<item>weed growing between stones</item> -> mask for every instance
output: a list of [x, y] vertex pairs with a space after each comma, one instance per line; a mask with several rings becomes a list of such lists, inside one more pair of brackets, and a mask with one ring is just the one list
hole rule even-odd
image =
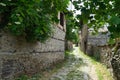
[[38, 75], [35, 75], [30, 78], [30, 77], [26, 75], [22, 75], [14, 80], [40, 80], [38, 79], [42, 76], [40, 74], [36, 74]]

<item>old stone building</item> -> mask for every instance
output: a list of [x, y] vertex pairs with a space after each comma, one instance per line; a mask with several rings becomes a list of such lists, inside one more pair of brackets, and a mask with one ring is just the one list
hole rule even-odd
[[[87, 52], [89, 55], [94, 55], [94, 53], [96, 53], [99, 52], [99, 50], [97, 50], [97, 47], [99, 47], [98, 49], [100, 48], [108, 45], [109, 36], [108, 36], [109, 34], [102, 34], [102, 33], [100, 33], [98, 35], [91, 35], [90, 34], [88, 35], [87, 40], [88, 41], [88, 44], [87, 44]], [[96, 52], [96, 51], [98, 51]], [[96, 50], [96, 51], [95, 51]]]
[[63, 13], [59, 13], [58, 18], [60, 19], [60, 23], [58, 24], [54, 24], [54, 35], [50, 38], [44, 43], [37, 42], [31, 43], [25, 42], [27, 41], [21, 38], [22, 37], [17, 37], [13, 36], [9, 33], [2, 30], [0, 32], [0, 80], [15, 80], [12, 78], [17, 77], [22, 74], [31, 75], [33, 75], [39, 72], [44, 69], [48, 68], [52, 65], [63, 60], [64, 60], [64, 55], [65, 33], [65, 20], [64, 15]]

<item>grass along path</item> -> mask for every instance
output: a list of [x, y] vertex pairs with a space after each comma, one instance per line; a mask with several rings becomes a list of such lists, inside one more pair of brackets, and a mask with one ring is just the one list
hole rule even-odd
[[101, 64], [100, 63], [95, 61], [91, 58], [87, 56], [81, 52], [80, 52], [79, 48], [75, 47], [74, 49], [75, 49], [74, 51], [70, 53], [70, 52], [68, 53], [67, 51], [68, 58], [67, 56], [67, 61], [65, 63], [61, 68], [59, 66], [59, 69], [56, 69], [46, 74], [50, 75], [48, 76], [50, 77], [46, 76], [47, 77], [43, 76], [45, 77], [40, 79], [41, 80], [113, 80], [109, 72], [106, 68], [106, 67]]
[[97, 75], [98, 79], [96, 80], [114, 80], [110, 72], [106, 67], [106, 66], [101, 63], [96, 61], [90, 57], [84, 54], [79, 50], [78, 50], [81, 56], [85, 57], [83, 58], [89, 60], [94, 67], [95, 69], [95, 71]]

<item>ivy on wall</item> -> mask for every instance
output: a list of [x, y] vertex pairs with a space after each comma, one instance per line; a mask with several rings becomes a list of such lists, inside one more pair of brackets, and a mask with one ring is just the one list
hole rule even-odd
[[0, 27], [8, 30], [14, 35], [19, 36], [23, 36], [25, 37], [27, 41], [38, 41], [43, 42], [49, 38], [52, 34], [53, 33], [52, 28], [53, 28], [52, 25], [53, 23], [57, 23], [59, 21], [57, 17], [58, 17], [58, 12], [60, 11], [62, 12], [66, 10], [69, 0], [29, 0], [31, 1], [23, 0], [1, 0], [0, 3], [0, 19], [1, 17], [0, 23]]

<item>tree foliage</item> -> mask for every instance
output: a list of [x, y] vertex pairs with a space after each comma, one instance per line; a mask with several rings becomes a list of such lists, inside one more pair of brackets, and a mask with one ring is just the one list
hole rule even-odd
[[68, 12], [66, 16], [66, 39], [74, 43], [78, 43], [79, 41], [79, 25], [77, 21], [73, 15], [73, 12], [69, 11]]
[[95, 31], [99, 30], [97, 29], [101, 27], [103, 27], [107, 22], [108, 24], [108, 29], [111, 35], [112, 40], [113, 39], [118, 38], [120, 37], [120, 5], [119, 7], [120, 1], [118, 0], [75, 0], [77, 1], [73, 1], [73, 3], [75, 7], [75, 9], [80, 11], [82, 13], [78, 15], [77, 16], [78, 20], [83, 20], [84, 25], [85, 24], [88, 24], [88, 26], [94, 28]]
[[58, 12], [60, 11], [62, 12], [66, 10], [69, 0], [29, 0], [31, 1], [25, 0], [1, 0], [0, 3], [0, 15], [2, 16], [2, 20], [0, 24], [0, 27], [3, 27], [7, 29], [13, 34], [17, 36], [21, 36], [21, 35], [25, 37], [28, 41], [35, 41], [37, 40], [43, 42], [50, 37], [53, 31], [52, 30], [53, 26], [51, 24], [55, 23], [59, 21], [57, 17], [58, 17]]

